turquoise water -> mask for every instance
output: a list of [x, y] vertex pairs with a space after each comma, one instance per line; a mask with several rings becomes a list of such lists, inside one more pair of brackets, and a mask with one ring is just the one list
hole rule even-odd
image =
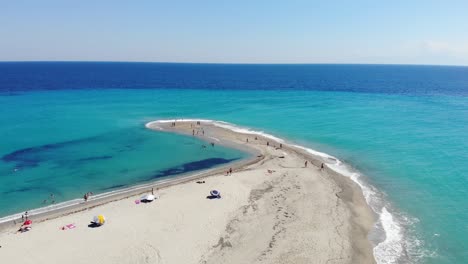
[[[247, 157], [244, 152], [219, 146], [202, 148], [205, 143], [194, 138], [147, 130], [144, 125], [148, 118], [141, 118], [146, 115], [137, 111], [138, 106], [130, 102], [123, 93], [95, 94], [91, 92], [80, 93], [58, 92], [32, 93], [11, 97], [0, 97], [0, 103], [6, 112], [2, 112], [0, 119], [2, 141], [0, 155], [4, 157], [0, 162], [0, 194], [0, 216], [25, 211], [30, 209], [81, 197], [87, 192], [100, 193], [154, 180], [163, 177], [206, 168]], [[106, 98], [113, 99], [106, 102]]]
[[[245, 157], [241, 152], [220, 147], [204, 150], [200, 147], [201, 142], [189, 137], [147, 131], [144, 127], [145, 122], [162, 118], [197, 118], [221, 120], [267, 132], [305, 146], [336, 156], [364, 175], [364, 181], [378, 190], [375, 197], [376, 208], [387, 208], [392, 214], [397, 225], [388, 236], [402, 236], [402, 240], [397, 239], [386, 248], [388, 256], [380, 263], [417, 263], [466, 263], [468, 244], [468, 97], [441, 95], [414, 96], [408, 95], [322, 91], [232, 90], [176, 90], [172, 89], [142, 90], [109, 89], [105, 90], [72, 90], [24, 92], [11, 96], [0, 96], [1, 157], [19, 150], [36, 147], [19, 156], [23, 163], [0, 161], [0, 214], [4, 215], [38, 206], [53, 192], [58, 201], [80, 197], [87, 191], [103, 191], [134, 183], [150, 180], [161, 171], [198, 160], [216, 158], [227, 160]], [[398, 260], [390, 254], [399, 253]], [[382, 229], [381, 222], [376, 230]], [[380, 236], [377, 241], [385, 240]]]

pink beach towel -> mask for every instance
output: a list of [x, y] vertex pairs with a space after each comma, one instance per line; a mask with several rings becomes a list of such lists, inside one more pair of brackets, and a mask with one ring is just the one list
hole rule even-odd
[[135, 204], [140, 204], [140, 200], [135, 200]]
[[63, 230], [73, 229], [77, 227], [73, 224], [68, 224], [66, 225], [61, 227], [60, 229]]

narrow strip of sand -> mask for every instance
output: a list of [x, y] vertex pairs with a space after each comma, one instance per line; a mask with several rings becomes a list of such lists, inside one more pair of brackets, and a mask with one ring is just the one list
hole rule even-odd
[[[298, 148], [274, 138], [228, 129], [211, 122], [178, 121], [174, 127], [171, 122], [153, 122], [146, 126], [151, 129], [185, 134], [206, 139], [206, 147], [215, 147], [219, 144], [245, 149], [257, 158], [231, 166], [233, 170], [232, 174], [226, 175], [227, 167], [217, 169], [157, 190], [158, 199], [151, 203], [135, 203], [141, 195], [119, 197], [110, 202], [83, 207], [77, 212], [35, 223], [31, 231], [23, 233], [15, 233], [19, 226], [8, 228], [0, 234], [0, 261], [9, 263], [188, 263], [374, 263], [372, 248], [367, 236], [374, 222], [374, 216], [366, 203], [359, 187], [352, 181], [321, 165], [325, 161]], [[89, 221], [97, 214], [105, 214], [107, 221], [102, 227], [88, 228]], [[207, 199], [213, 189], [221, 191], [221, 199]], [[67, 224], [74, 224], [75, 228], [62, 230]]]

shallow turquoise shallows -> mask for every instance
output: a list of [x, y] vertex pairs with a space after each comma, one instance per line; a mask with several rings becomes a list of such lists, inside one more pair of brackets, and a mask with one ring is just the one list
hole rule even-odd
[[151, 180], [159, 176], [182, 170], [183, 165], [199, 160], [217, 163], [246, 157], [245, 153], [220, 147], [202, 149], [200, 141], [187, 137], [150, 131], [143, 128], [146, 122], [158, 119], [177, 118], [197, 118], [221, 120], [267, 132], [294, 142], [338, 157], [363, 174], [366, 182], [375, 187], [385, 206], [389, 210], [397, 224], [392, 232], [375, 239], [382, 242], [388, 236], [396, 239], [386, 250], [389, 255], [401, 245], [399, 263], [467, 263], [468, 255], [468, 98], [452, 96], [414, 96], [321, 91], [189, 90], [127, 90], [109, 89], [105, 90], [72, 90], [27, 92], [11, 96], [0, 96], [1, 156], [5, 158], [0, 163], [0, 214], [4, 215], [38, 206], [53, 193], [58, 201], [79, 197], [86, 191], [101, 192]]

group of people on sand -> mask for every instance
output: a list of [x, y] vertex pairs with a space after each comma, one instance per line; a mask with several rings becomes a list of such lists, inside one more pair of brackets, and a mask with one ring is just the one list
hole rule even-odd
[[[272, 146], [276, 149], [282, 149], [283, 147], [282, 143], [281, 144], [280, 142], [279, 147], [275, 147], [277, 146], [275, 145]], [[266, 143], [267, 146], [270, 146], [270, 142], [268, 140]], [[247, 144], [249, 142], [248, 137], [246, 140]], [[258, 140], [257, 136], [256, 138], [255, 136], [255, 140]]]
[[[25, 213], [21, 215], [21, 219], [22, 223], [20, 227], [16, 232], [17, 233], [23, 233], [27, 231], [31, 230], [32, 226], [32, 220], [29, 219], [29, 214], [27, 210]], [[74, 228], [77, 227], [73, 224], [72, 224], [61, 227], [60, 229], [63, 230]], [[83, 197], [86, 202], [90, 196], [93, 195], [93, 192], [87, 192]], [[156, 193], [155, 192], [154, 188], [151, 188], [151, 194], [153, 195]], [[205, 183], [205, 181], [199, 181], [196, 183]], [[53, 194], [50, 195], [53, 197]], [[158, 190], [157, 188], [156, 191]], [[16, 220], [15, 223], [16, 225]]]
[[28, 231], [32, 229], [32, 225], [30, 224], [22, 224], [19, 229], [18, 229], [16, 233], [23, 233]]
[[[320, 168], [320, 170], [323, 170], [325, 168], [325, 164], [323, 163], [321, 163]], [[308, 163], [307, 159], [304, 163], [304, 167], [306, 168], [308, 167]], [[282, 142], [281, 144], [280, 142], [279, 147], [276, 148], [276, 145], [275, 148], [278, 149], [282, 149], [283, 147]], [[270, 146], [270, 142], [268, 140], [266, 143], [267, 146]], [[268, 173], [271, 173], [275, 171], [269, 170], [268, 169]], [[246, 138], [246, 142], [248, 143], [249, 142], [249, 138]], [[255, 140], [258, 140], [257, 136], [256, 138], [255, 136]], [[284, 158], [284, 156], [280, 156], [280, 158]], [[228, 171], [226, 175], [228, 175], [230, 174]], [[258, 157], [262, 157], [260, 156], [262, 155], [258, 156]]]
[[231, 175], [233, 171], [232, 168], [228, 168], [230, 169], [226, 171], [226, 176]]
[[[173, 121], [175, 122], [171, 122], [171, 127], [175, 127], [176, 125], [176, 121], [178, 120]], [[202, 122], [198, 121], [197, 120], [196, 125], [201, 125], [201, 123]], [[193, 127], [193, 124], [190, 124], [191, 128]]]
[[[32, 222], [29, 218], [29, 214], [27, 210], [21, 217], [22, 224], [18, 230], [17, 229], [17, 234], [18, 232], [22, 233], [31, 230], [32, 224], [31, 226]], [[15, 222], [16, 224], [16, 221]]]
[[[320, 170], [323, 170], [325, 168], [325, 164], [323, 163], [321, 163], [320, 168]], [[308, 161], [306, 160], [304, 164], [304, 167], [307, 168], [308, 166]]]
[[[283, 146], [282, 143], [280, 143], [278, 148], [276, 148], [276, 144], [274, 147], [277, 149], [282, 149]], [[267, 146], [270, 146], [270, 142], [268, 140], [266, 143]], [[246, 138], [246, 143], [249, 143], [249, 138]], [[253, 138], [256, 140], [258, 140], [258, 137]]]
[[[248, 143], [249, 142], [249, 138], [246, 138], [246, 142]], [[256, 137], [253, 139], [258, 140], [258, 138]]]
[[[197, 136], [199, 134], [199, 130], [197, 129], [198, 130], [192, 129], [192, 134], [194, 137], [196, 133]], [[204, 137], [204, 135], [205, 133], [203, 129], [201, 129], [201, 132]]]

